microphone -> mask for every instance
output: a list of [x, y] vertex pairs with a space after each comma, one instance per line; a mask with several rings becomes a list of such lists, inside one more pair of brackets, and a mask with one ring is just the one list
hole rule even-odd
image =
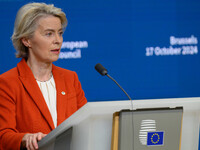
[[95, 69], [103, 76], [107, 75], [107, 69], [103, 67], [100, 63], [99, 63], [95, 65]]
[[126, 95], [129, 99], [129, 100], [133, 100], [131, 98], [123, 88], [118, 84], [116, 80], [109, 75], [107, 69], [104, 67], [99, 63], [95, 65], [95, 69], [103, 76], [105, 76], [105, 75], [115, 82], [119, 87]]

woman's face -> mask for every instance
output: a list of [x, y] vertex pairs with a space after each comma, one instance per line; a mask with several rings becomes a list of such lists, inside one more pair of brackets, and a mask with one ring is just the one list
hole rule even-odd
[[62, 38], [63, 33], [62, 24], [61, 26], [61, 21], [58, 17], [52, 16], [46, 16], [48, 17], [43, 17], [38, 20], [38, 25], [32, 37], [27, 40], [29, 49], [29, 55], [28, 59], [30, 59], [33, 61], [35, 61], [49, 63], [56, 61], [59, 57], [60, 50], [63, 40], [63, 36]]

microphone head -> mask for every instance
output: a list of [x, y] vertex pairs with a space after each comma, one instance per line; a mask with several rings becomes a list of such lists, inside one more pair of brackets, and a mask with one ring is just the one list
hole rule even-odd
[[99, 63], [95, 65], [95, 69], [103, 76], [107, 75], [107, 69], [103, 67], [100, 63]]

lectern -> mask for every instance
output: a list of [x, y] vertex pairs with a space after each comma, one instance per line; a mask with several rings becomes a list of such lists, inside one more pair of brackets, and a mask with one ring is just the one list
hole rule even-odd
[[[113, 113], [118, 112], [125, 109], [131, 109], [131, 105], [130, 101], [109, 101], [105, 102], [90, 102], [88, 103], [71, 116], [39, 142], [39, 149], [42, 150], [111, 150], [112, 134], [112, 127]], [[180, 150], [198, 150], [199, 134], [200, 112], [200, 98], [180, 98], [178, 99], [164, 99], [142, 100], [133, 100], [133, 109], [135, 110], [139, 109], [164, 108], [168, 108], [173, 109], [183, 107], [182, 125], [180, 141], [181, 142]]]

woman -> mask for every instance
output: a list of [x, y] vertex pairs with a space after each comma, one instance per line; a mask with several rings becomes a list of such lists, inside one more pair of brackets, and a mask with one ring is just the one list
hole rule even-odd
[[87, 102], [76, 73], [68, 70], [57, 67], [52, 64], [54, 61], [58, 60], [61, 46], [63, 41], [63, 32], [67, 24], [67, 20], [64, 12], [60, 9], [53, 6], [42, 3], [30, 3], [23, 6], [18, 12], [16, 18], [14, 30], [12, 37], [13, 44], [16, 50], [17, 50], [16, 57], [23, 59], [16, 65], [18, 66], [1, 75], [0, 76], [0, 149], [3, 150], [9, 149], [18, 150], [24, 148], [31, 150], [38, 149], [38, 144], [36, 143], [81, 107]]

